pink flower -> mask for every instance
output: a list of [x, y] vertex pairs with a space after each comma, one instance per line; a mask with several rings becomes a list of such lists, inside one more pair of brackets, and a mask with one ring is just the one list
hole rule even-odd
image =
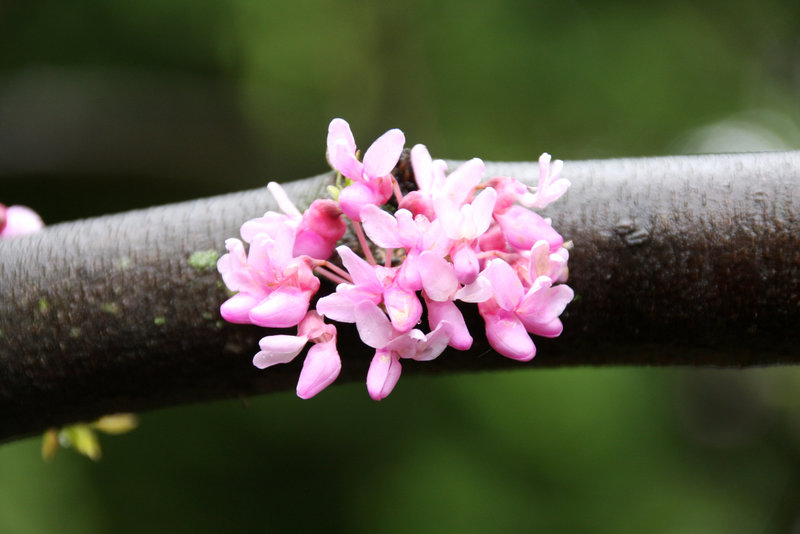
[[331, 256], [338, 240], [342, 238], [346, 230], [346, 222], [341, 218], [342, 213], [336, 202], [328, 199], [316, 199], [302, 215], [277, 182], [269, 182], [268, 187], [284, 215], [269, 211], [261, 218], [249, 220], [242, 225], [241, 233], [244, 240], [250, 243], [257, 234], [262, 233], [273, 237], [286, 224], [296, 232], [292, 252], [293, 256], [307, 255], [315, 259], [324, 260]]
[[526, 206], [540, 209], [545, 207], [562, 196], [570, 186], [570, 182], [567, 179], [559, 178], [564, 163], [560, 160], [554, 160], [552, 167], [550, 165], [551, 157], [549, 153], [543, 153], [539, 159], [539, 165], [540, 171], [537, 189], [533, 198]]
[[521, 206], [514, 205], [504, 213], [495, 215], [495, 219], [498, 223], [509, 245], [517, 251], [528, 251], [538, 240], [543, 240], [549, 243], [551, 251], [555, 251], [563, 246], [563, 238], [553, 228], [548, 220], [528, 209]]
[[330, 319], [341, 322], [355, 322], [355, 308], [361, 301], [369, 301], [375, 304], [383, 303], [394, 327], [401, 331], [408, 331], [419, 322], [422, 312], [422, 306], [414, 291], [403, 287], [398, 280], [398, 269], [371, 265], [356, 255], [352, 250], [345, 246], [339, 246], [337, 250], [344, 266], [351, 275], [354, 284], [338, 284], [335, 293], [321, 298], [317, 303], [316, 310]]
[[538, 276], [526, 293], [514, 269], [502, 259], [492, 259], [482, 273], [491, 281], [494, 292], [493, 298], [478, 304], [480, 313], [484, 319], [488, 341], [493, 348], [503, 355], [516, 360], [527, 361], [534, 357], [536, 350], [528, 332], [548, 337], [556, 337], [561, 333], [562, 325], [558, 317], [574, 296], [572, 289], [565, 285], [552, 286], [552, 280], [546, 276]]
[[0, 238], [4, 238], [18, 236], [35, 233], [43, 228], [44, 224], [38, 214], [26, 206], [15, 205], [8, 207], [0, 204]]
[[469, 203], [459, 204], [459, 196], [453, 193], [437, 196], [434, 201], [437, 218], [441, 223], [445, 233], [454, 243], [453, 247], [450, 253], [458, 280], [466, 284], [472, 283], [478, 275], [479, 263], [474, 247], [477, 247], [479, 237], [486, 232], [492, 221], [492, 215], [497, 195], [494, 189], [488, 187], [482, 191]]
[[311, 398], [335, 381], [341, 369], [341, 361], [336, 346], [336, 327], [325, 324], [321, 316], [310, 310], [299, 324], [297, 336], [281, 335], [266, 336], [259, 341], [260, 350], [253, 359], [253, 364], [261, 370], [275, 364], [291, 362], [310, 340], [314, 345], [308, 350], [297, 386], [297, 395], [304, 399]]
[[420, 361], [429, 361], [439, 356], [449, 343], [448, 324], [443, 323], [426, 335], [416, 328], [402, 333], [397, 331], [377, 305], [369, 301], [363, 301], [355, 307], [355, 321], [360, 337], [365, 344], [376, 349], [367, 376], [367, 386], [370, 396], [375, 400], [382, 400], [392, 391], [401, 374], [400, 359], [405, 358]]
[[494, 214], [500, 214], [505, 212], [514, 204], [519, 203], [525, 206], [530, 207], [535, 200], [534, 194], [530, 192], [528, 187], [514, 178], [502, 176], [497, 176], [492, 178], [488, 181], [487, 185], [497, 191], [498, 197], [494, 209]]
[[407, 209], [415, 215], [425, 215], [430, 221], [436, 217], [433, 207], [433, 197], [436, 192], [442, 191], [446, 180], [445, 174], [447, 166], [442, 159], [433, 161], [425, 145], [417, 144], [411, 150], [411, 163], [418, 189], [406, 194], [398, 207]]
[[362, 164], [356, 157], [356, 145], [348, 123], [338, 118], [332, 121], [329, 126], [327, 142], [328, 157], [332, 167], [354, 182], [340, 192], [338, 200], [342, 210], [352, 221], [360, 221], [359, 214], [361, 207], [367, 204], [382, 205], [388, 200], [392, 193], [392, 181], [391, 172], [399, 160], [405, 141], [403, 133], [397, 129], [389, 130], [376, 140], [365, 152]]
[[223, 303], [220, 309], [222, 317], [230, 322], [277, 328], [289, 327], [298, 324], [307, 312], [310, 300], [319, 288], [320, 282], [314, 275], [307, 257], [294, 258], [291, 253], [294, 241], [294, 232], [287, 224], [276, 227], [274, 237], [264, 234], [256, 234], [252, 239], [249, 253], [245, 254], [243, 243], [237, 239], [230, 239], [225, 242], [229, 252], [218, 260], [218, 269], [229, 289], [238, 293]]

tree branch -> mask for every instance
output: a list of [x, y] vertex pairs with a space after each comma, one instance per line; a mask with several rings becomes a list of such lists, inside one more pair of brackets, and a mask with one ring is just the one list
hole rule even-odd
[[[705, 365], [738, 366], [800, 363], [800, 152], [566, 162], [563, 173], [573, 184], [567, 195], [548, 210], [556, 229], [573, 242], [570, 283], [578, 296], [563, 315], [565, 332], [558, 340], [537, 340], [538, 356], [531, 364], [519, 364], [493, 353], [482, 336], [482, 323], [475, 312], [468, 319], [477, 341], [468, 354], [449, 350], [433, 363], [404, 362], [404, 373], [573, 365]], [[227, 297], [215, 269], [206, 270], [187, 261], [194, 252], [212, 249], [222, 253], [225, 238], [236, 236], [241, 223], [276, 207], [265, 187], [258, 190], [52, 226], [38, 234], [0, 242], [0, 440], [31, 434], [46, 428], [114, 412], [146, 410], [163, 406], [294, 388], [303, 359], [260, 372], [250, 361], [265, 330], [220, 322], [219, 304]], [[371, 354], [347, 325], [339, 330], [344, 380], [364, 379]], [[321, 196], [332, 177], [328, 174], [286, 185], [287, 193], [302, 206]], [[535, 163], [487, 163], [488, 174], [508, 174], [533, 184], [539, 170]]]

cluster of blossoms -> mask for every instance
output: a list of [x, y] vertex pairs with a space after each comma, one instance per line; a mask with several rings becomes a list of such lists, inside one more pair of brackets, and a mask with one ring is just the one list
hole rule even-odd
[[[394, 174], [406, 140], [401, 130], [391, 129], [374, 142], [360, 159], [348, 122], [334, 118], [329, 127], [326, 152], [331, 166], [346, 179], [342, 187], [333, 189], [334, 199], [317, 200], [302, 214], [276, 182], [268, 186], [283, 213], [271, 212], [242, 224], [241, 235], [249, 249], [238, 239], [226, 240], [227, 253], [219, 259], [218, 269], [229, 289], [237, 293], [221, 305], [221, 314], [226, 321], [272, 328], [297, 327], [297, 335], [272, 335], [261, 338], [253, 363], [260, 368], [291, 361], [311, 342], [297, 385], [298, 397], [311, 398], [335, 380], [342, 366], [336, 347], [337, 329], [323, 319], [355, 324], [362, 342], [376, 350], [367, 374], [367, 388], [372, 399], [381, 400], [391, 392], [401, 375], [401, 359], [425, 361], [438, 357], [447, 346], [467, 351], [474, 342], [456, 301], [477, 304], [490, 345], [500, 354], [519, 361], [530, 361], [537, 352], [530, 334], [553, 338], [563, 331], [559, 316], [573, 297], [573, 291], [566, 285], [568, 250], [550, 222], [530, 209], [544, 207], [564, 194], [570, 183], [559, 176], [562, 163], [541, 155], [538, 187], [530, 188], [511, 177], [497, 176], [483, 181], [484, 162], [473, 158], [448, 174], [445, 161], [432, 159], [425, 145], [414, 145], [409, 154], [415, 183], [406, 194]], [[318, 276], [337, 282], [336, 291], [317, 300], [314, 310], [308, 310], [320, 284]], [[347, 230], [349, 218], [362, 255], [340, 243]], [[424, 309], [427, 313], [428, 332], [421, 325]], [[330, 261], [335, 249], [342, 267]]]
[[0, 238], [4, 238], [35, 233], [45, 226], [38, 214], [26, 206], [15, 205], [8, 207], [0, 203]]

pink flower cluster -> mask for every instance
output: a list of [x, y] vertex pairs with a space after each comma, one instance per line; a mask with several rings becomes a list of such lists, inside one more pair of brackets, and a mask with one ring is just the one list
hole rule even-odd
[[8, 207], [0, 203], [0, 238], [12, 237], [35, 233], [45, 226], [38, 214], [26, 206], [15, 205]]
[[[291, 361], [311, 342], [296, 389], [301, 398], [311, 398], [335, 380], [342, 366], [336, 347], [337, 328], [323, 320], [355, 324], [361, 340], [375, 351], [366, 379], [369, 396], [378, 401], [389, 395], [400, 377], [402, 359], [425, 361], [438, 357], [447, 346], [467, 351], [474, 341], [456, 301], [477, 304], [489, 343], [501, 355], [524, 362], [533, 358], [537, 350], [529, 334], [555, 338], [563, 331], [559, 316], [573, 297], [573, 290], [563, 283], [567, 278], [568, 249], [549, 221], [529, 208], [542, 208], [562, 195], [570, 183], [559, 176], [562, 163], [541, 155], [538, 187], [530, 188], [511, 177], [497, 176], [484, 181], [484, 163], [475, 157], [448, 174], [445, 161], [432, 159], [425, 145], [414, 145], [409, 154], [417, 189], [404, 194], [392, 173], [400, 158], [406, 138], [397, 128], [386, 132], [367, 149], [361, 161], [349, 125], [343, 119], [334, 119], [328, 128], [327, 155], [332, 167], [346, 179], [343, 187], [335, 188], [335, 200], [317, 200], [301, 214], [276, 182], [268, 186], [283, 213], [267, 212], [263, 217], [245, 222], [240, 232], [249, 249], [237, 238], [225, 242], [229, 252], [220, 258], [217, 267], [229, 289], [238, 292], [220, 307], [226, 321], [276, 328], [297, 327], [297, 335], [271, 335], [263, 338], [253, 364], [260, 368]], [[337, 282], [336, 291], [317, 300], [314, 310], [308, 310], [320, 284], [318, 276]], [[358, 252], [340, 243], [347, 229], [348, 218], [358, 242]], [[335, 249], [342, 266], [330, 260]], [[420, 324], [427, 311], [427, 329]]]

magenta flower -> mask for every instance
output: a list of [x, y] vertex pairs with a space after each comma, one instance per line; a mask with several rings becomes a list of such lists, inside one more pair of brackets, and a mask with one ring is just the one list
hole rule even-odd
[[546, 276], [539, 276], [526, 292], [514, 269], [502, 259], [493, 259], [489, 263], [483, 273], [491, 282], [494, 293], [492, 298], [478, 304], [480, 313], [485, 322], [487, 338], [491, 346], [500, 353], [512, 359], [527, 361], [535, 357], [536, 348], [527, 332], [549, 337], [556, 337], [561, 333], [562, 326], [558, 317], [574, 296], [572, 289], [564, 285], [552, 286], [552, 281]]
[[391, 172], [399, 160], [405, 141], [403, 133], [397, 129], [389, 130], [376, 140], [365, 152], [362, 164], [356, 157], [356, 145], [348, 123], [338, 118], [330, 122], [327, 141], [328, 158], [333, 168], [354, 182], [340, 192], [338, 200], [342, 211], [353, 221], [360, 221], [359, 214], [361, 207], [367, 204], [382, 205], [388, 200], [392, 193], [392, 181]]
[[[388, 130], [368, 148], [361, 162], [349, 124], [337, 118], [328, 125], [327, 154], [332, 167], [348, 180], [343, 190], [333, 189], [336, 200], [316, 200], [302, 213], [277, 183], [268, 184], [282, 214], [271, 211], [242, 225], [241, 234], [249, 249], [238, 238], [225, 241], [228, 252], [218, 262], [218, 269], [229, 289], [237, 293], [221, 305], [221, 314], [227, 321], [279, 328], [298, 325], [297, 335], [271, 335], [263, 337], [252, 363], [260, 369], [294, 360], [310, 342], [297, 385], [298, 397], [311, 398], [335, 380], [341, 369], [334, 326], [323, 323], [323, 318], [355, 324], [361, 341], [376, 350], [367, 372], [367, 389], [372, 399], [381, 400], [393, 390], [402, 372], [402, 359], [433, 360], [448, 346], [458, 350], [468, 350], [474, 341], [457, 302], [476, 305], [484, 320], [487, 339], [495, 350], [511, 359], [531, 360], [537, 351], [530, 334], [558, 337], [563, 327], [559, 317], [574, 293], [567, 285], [569, 251], [548, 220], [529, 209], [546, 205], [563, 194], [570, 182], [560, 177], [561, 161], [551, 164], [548, 153], [541, 156], [539, 183], [535, 191], [512, 177], [497, 176], [483, 182], [484, 162], [474, 157], [448, 175], [444, 160], [433, 160], [424, 144], [411, 149], [411, 163], [418, 189], [404, 195], [391, 173], [400, 156], [405, 139], [400, 130]], [[317, 276], [336, 282], [336, 291], [317, 300], [316, 311], [308, 311], [310, 300], [320, 286]], [[341, 243], [349, 218], [363, 258]], [[419, 327], [425, 303], [430, 332], [424, 333]], [[386, 204], [393, 193], [398, 203], [396, 211]], [[336, 249], [342, 266], [328, 259]]]
[[35, 233], [44, 228], [44, 223], [36, 212], [25, 206], [15, 205], [8, 207], [0, 204], [0, 238], [4, 238], [25, 235]]
[[336, 346], [336, 328], [332, 325], [325, 324], [321, 316], [313, 311], [309, 311], [299, 324], [297, 336], [283, 335], [275, 335], [262, 338], [259, 342], [260, 350], [253, 359], [253, 364], [261, 370], [276, 364], [290, 362], [298, 355], [309, 341], [315, 344], [308, 350], [297, 386], [297, 395], [304, 399], [311, 398], [335, 381], [341, 369], [341, 361]]
[[274, 237], [264, 234], [257, 234], [253, 237], [249, 252], [245, 254], [243, 244], [237, 239], [230, 239], [225, 242], [229, 252], [218, 260], [218, 269], [229, 289], [239, 292], [223, 303], [220, 309], [222, 317], [229, 322], [256, 325], [275, 328], [283, 328], [297, 325], [307, 312], [311, 298], [319, 288], [320, 282], [314, 275], [306, 257], [292, 257], [294, 233], [287, 224], [276, 228]]

